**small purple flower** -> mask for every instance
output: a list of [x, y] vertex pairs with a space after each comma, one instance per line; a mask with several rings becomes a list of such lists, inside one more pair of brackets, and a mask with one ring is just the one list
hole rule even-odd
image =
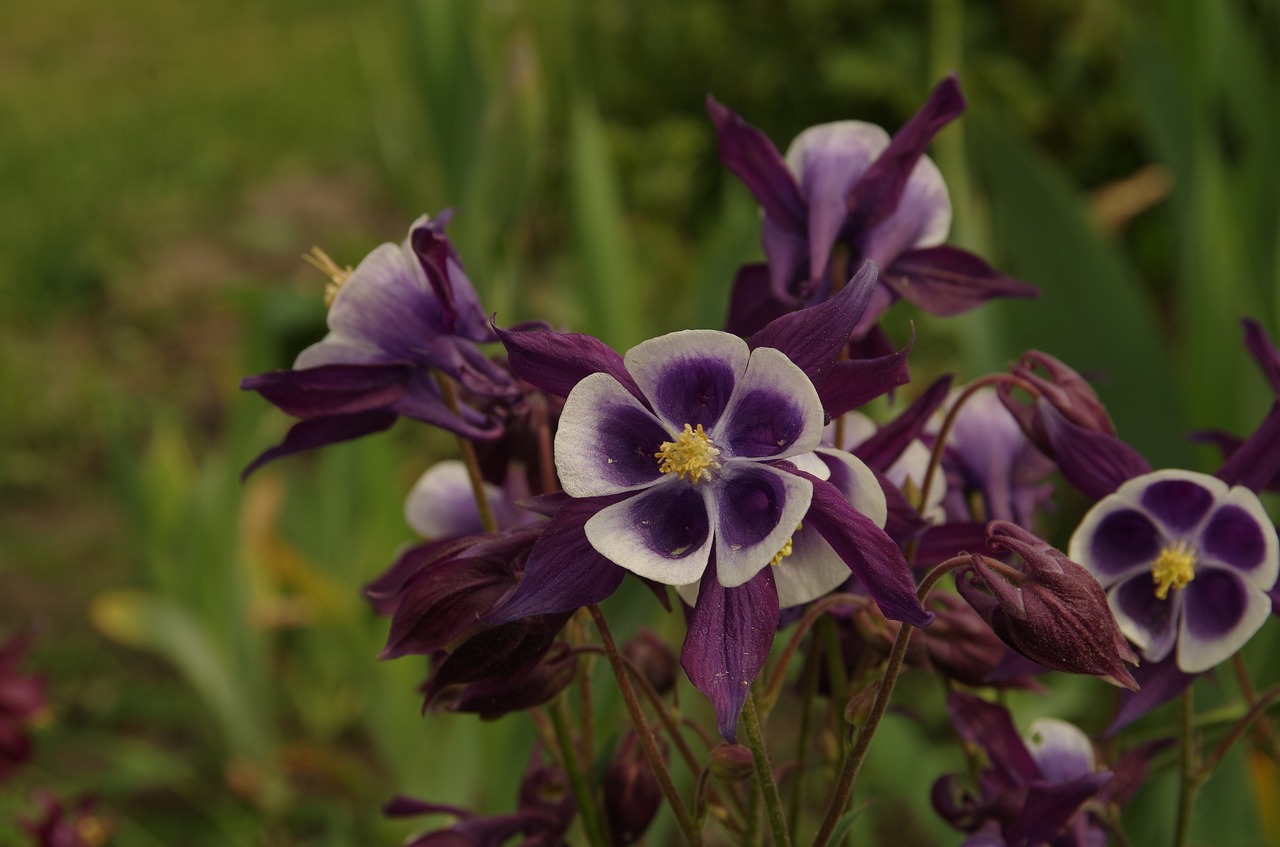
[[[435, 464], [419, 478], [405, 501], [405, 521], [424, 538], [435, 540], [455, 538], [483, 531], [482, 521], [466, 466], [459, 460], [445, 460]], [[500, 487], [488, 482], [481, 482], [484, 494], [499, 529], [508, 529], [537, 519], [537, 515], [519, 507], [515, 501], [531, 496], [526, 477], [520, 469], [513, 466], [509, 470], [506, 486]]]
[[302, 421], [291, 428], [283, 443], [264, 452], [245, 469], [246, 475], [267, 461], [300, 451], [385, 430], [402, 415], [472, 438], [495, 438], [502, 429], [492, 415], [465, 405], [455, 414], [444, 400], [433, 373], [438, 372], [457, 382], [468, 395], [490, 403], [510, 400], [517, 395], [512, 376], [488, 359], [477, 345], [497, 341], [444, 227], [450, 216], [447, 212], [436, 219], [418, 218], [403, 244], [382, 244], [341, 281], [328, 314], [329, 334], [300, 353], [292, 369], [265, 373], [242, 380], [241, 388], [257, 391], [271, 403]]
[[836, 244], [848, 248], [854, 265], [872, 259], [884, 270], [869, 309], [857, 328], [861, 335], [900, 297], [935, 315], [956, 315], [996, 296], [1036, 296], [1035, 288], [1003, 275], [972, 254], [943, 244], [950, 228], [951, 207], [947, 189], [936, 166], [923, 154], [935, 134], [963, 111], [965, 104], [956, 78], [951, 75], [938, 84], [925, 106], [892, 138], [880, 127], [856, 120], [814, 126], [798, 135], [783, 158], [765, 135], [710, 97], [707, 106], [719, 136], [721, 160], [754, 193], [764, 210], [761, 240], [768, 260], [768, 268], [746, 267], [736, 281], [729, 329], [747, 335], [775, 315], [826, 299], [832, 295], [831, 254]]
[[1175, 655], [1177, 669], [1186, 675], [1202, 672], [1229, 658], [1262, 626], [1272, 609], [1268, 594], [1280, 574], [1277, 534], [1255, 493], [1242, 486], [1229, 486], [1217, 477], [1181, 470], [1161, 470], [1130, 479], [1090, 509], [1069, 542], [1070, 557], [1091, 571], [1107, 591], [1109, 603], [1123, 632], [1152, 664]]

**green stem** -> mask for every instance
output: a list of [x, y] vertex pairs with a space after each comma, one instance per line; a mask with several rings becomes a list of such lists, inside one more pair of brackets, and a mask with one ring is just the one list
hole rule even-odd
[[1198, 773], [1197, 778], [1202, 783], [1214, 772], [1231, 748], [1250, 727], [1271, 705], [1280, 700], [1280, 683], [1266, 691], [1254, 701], [1251, 707], [1231, 728], [1205, 760]]
[[653, 733], [647, 722], [621, 655], [618, 650], [603, 615], [597, 605], [587, 607], [599, 632], [604, 649], [645, 754], [664, 794], [690, 847], [700, 847], [702, 840], [699, 828], [675, 787]]
[[1194, 709], [1192, 696], [1193, 688], [1187, 688], [1180, 699], [1179, 728], [1181, 759], [1179, 793], [1174, 841], [1174, 847], [1185, 847], [1189, 834], [1191, 811], [1195, 795], [1200, 785], [1198, 770], [1193, 728]]
[[746, 700], [743, 714], [745, 731], [749, 748], [751, 749], [756, 775], [764, 800], [776, 847], [791, 847], [786, 820], [776, 782], [774, 779], [754, 697], [749, 694]]
[[793, 841], [797, 838], [809, 744], [809, 735], [813, 719], [813, 708], [816, 697], [819, 674], [821, 648], [816, 638], [811, 636], [802, 671], [803, 693], [800, 724], [797, 735], [794, 773], [788, 807], [788, 833]]
[[552, 704], [549, 710], [555, 736], [560, 752], [560, 757], [570, 784], [571, 791], [578, 806], [588, 844], [608, 847], [609, 843], [604, 831], [599, 809], [584, 773], [572, 740], [568, 702], [563, 692]]
[[[474, 446], [471, 442], [459, 435], [457, 441], [468, 476], [484, 530], [488, 532], [494, 532], [498, 529], [496, 520], [484, 490], [483, 478], [480, 472], [478, 459]], [[445, 402], [452, 413], [456, 416], [460, 415], [460, 406], [453, 383], [446, 375], [436, 372], [435, 376]]]

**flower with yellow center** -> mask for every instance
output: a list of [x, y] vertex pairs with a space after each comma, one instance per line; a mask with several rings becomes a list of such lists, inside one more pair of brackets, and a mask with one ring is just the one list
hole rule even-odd
[[653, 456], [659, 460], [659, 472], [669, 475], [674, 474], [682, 479], [687, 478], [692, 482], [696, 483], [722, 466], [718, 458], [721, 452], [711, 441], [700, 422], [694, 430], [687, 422], [682, 432], [677, 435], [675, 441], [664, 442]]
[[1166, 599], [1171, 588], [1183, 589], [1194, 579], [1196, 557], [1188, 544], [1183, 541], [1177, 541], [1162, 549], [1152, 568], [1152, 575], [1155, 586], [1155, 596], [1162, 600]]

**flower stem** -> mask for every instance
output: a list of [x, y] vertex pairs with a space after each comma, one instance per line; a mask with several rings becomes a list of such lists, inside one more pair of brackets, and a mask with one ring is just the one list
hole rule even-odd
[[570, 725], [569, 707], [566, 695], [562, 693], [553, 702], [549, 710], [562, 763], [570, 784], [571, 791], [577, 804], [588, 843], [594, 846], [609, 847], [600, 817], [600, 811], [584, 773], [574, 745]]
[[[484, 489], [482, 476], [480, 472], [478, 459], [474, 446], [470, 441], [459, 435], [456, 440], [465, 466], [484, 530], [488, 532], [497, 532], [498, 526]], [[455, 416], [460, 415], [460, 404], [452, 381], [444, 374], [436, 372], [435, 377], [447, 406]]]
[[1198, 773], [1198, 779], [1202, 782], [1212, 775], [1230, 749], [1264, 712], [1280, 699], [1280, 683], [1273, 686], [1255, 699], [1250, 708], [1231, 728], [1205, 760]]
[[798, 624], [789, 642], [780, 655], [762, 695], [760, 707], [767, 715], [776, 701], [779, 694], [786, 670], [803, 637], [826, 612], [834, 608], [845, 605], [861, 605], [867, 602], [866, 598], [850, 594], [833, 594], [814, 602]]
[[771, 829], [774, 837], [775, 847], [790, 847], [790, 840], [786, 820], [777, 786], [774, 779], [756, 705], [754, 696], [748, 695], [743, 712], [744, 724], [748, 745], [751, 750], [757, 779], [762, 792]]
[[1194, 711], [1192, 692], [1194, 688], [1187, 688], [1180, 699], [1179, 730], [1181, 753], [1180, 778], [1175, 834], [1173, 843], [1174, 847], [1185, 847], [1189, 834], [1191, 811], [1195, 795], [1201, 782], [1195, 749], [1193, 725]]
[[816, 697], [822, 648], [815, 635], [809, 639], [809, 647], [806, 654], [802, 672], [803, 697], [801, 705], [801, 717], [796, 740], [795, 767], [788, 807], [788, 833], [793, 841], [797, 838], [802, 799], [804, 795], [803, 788], [808, 755], [810, 729], [813, 721], [813, 708]]
[[644, 714], [625, 666], [603, 615], [597, 605], [587, 606], [599, 633], [609, 662], [646, 756], [664, 794], [690, 847], [699, 847], [702, 841], [700, 831], [693, 817], [677, 791]]

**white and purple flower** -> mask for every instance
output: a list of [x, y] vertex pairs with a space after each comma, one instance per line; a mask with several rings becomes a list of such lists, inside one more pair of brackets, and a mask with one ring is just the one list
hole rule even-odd
[[1071, 538], [1068, 556], [1091, 571], [1107, 591], [1109, 602], [1122, 631], [1141, 651], [1146, 660], [1155, 664], [1173, 655], [1181, 673], [1195, 675], [1228, 659], [1261, 627], [1271, 612], [1270, 592], [1280, 574], [1277, 534], [1255, 493], [1242, 486], [1231, 486], [1216, 477], [1182, 470], [1160, 470], [1130, 479], [1092, 508]]

